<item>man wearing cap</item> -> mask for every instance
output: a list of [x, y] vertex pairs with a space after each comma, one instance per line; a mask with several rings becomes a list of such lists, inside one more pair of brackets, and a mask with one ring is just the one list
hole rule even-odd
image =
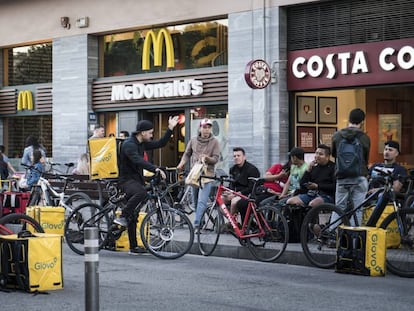
[[[183, 169], [186, 163], [190, 162], [190, 167], [193, 167], [194, 164], [201, 161], [207, 165], [205, 173], [208, 176], [214, 176], [215, 170], [215, 166], [219, 159], [220, 153], [220, 149], [219, 142], [212, 133], [213, 122], [209, 119], [205, 118], [200, 121], [198, 136], [192, 138], [187, 145], [181, 160], [177, 166], [178, 171], [179, 170]], [[198, 228], [202, 214], [207, 207], [207, 203], [211, 190], [213, 180], [203, 179], [203, 188], [193, 187], [192, 192], [193, 196], [193, 200], [196, 204], [195, 209], [196, 213], [194, 223], [195, 228]]]
[[369, 171], [370, 182], [369, 184], [370, 192], [374, 191], [374, 189], [382, 186], [383, 184], [381, 181], [382, 179], [379, 172], [375, 170], [379, 170], [383, 171], [387, 173], [391, 173], [395, 179], [393, 183], [393, 188], [395, 192], [399, 192], [403, 186], [403, 183], [399, 180], [399, 176], [403, 178], [407, 175], [406, 169], [402, 166], [398, 165], [396, 161], [398, 156], [400, 153], [400, 147], [398, 142], [394, 141], [387, 141], [384, 145], [384, 149], [383, 153], [384, 163], [376, 163], [372, 165]]
[[158, 167], [144, 159], [144, 154], [146, 150], [150, 150], [160, 148], [166, 145], [173, 133], [174, 128], [178, 122], [178, 116], [173, 117], [169, 117], [168, 128], [162, 138], [156, 141], [152, 140], [154, 131], [152, 122], [145, 120], [139, 121], [136, 127], [136, 131], [128, 138], [123, 141], [120, 154], [119, 169], [119, 186], [126, 194], [126, 198], [127, 202], [126, 206], [122, 212], [122, 217], [116, 219], [116, 223], [123, 226], [127, 225], [130, 247], [130, 254], [144, 253], [145, 250], [137, 246], [136, 225], [138, 215], [134, 215], [134, 209], [140, 202], [146, 198], [147, 193], [144, 184], [145, 184], [143, 172], [144, 169], [154, 173], [159, 172], [164, 180], [166, 177], [165, 173]]

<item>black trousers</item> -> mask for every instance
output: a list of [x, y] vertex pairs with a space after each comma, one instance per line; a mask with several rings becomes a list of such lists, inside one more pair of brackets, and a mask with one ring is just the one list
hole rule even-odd
[[147, 192], [144, 186], [135, 180], [130, 180], [121, 184], [120, 187], [126, 194], [127, 203], [122, 213], [126, 219], [128, 224], [127, 230], [129, 239], [130, 249], [137, 248], [137, 236], [136, 229], [139, 211], [135, 208], [147, 197]]

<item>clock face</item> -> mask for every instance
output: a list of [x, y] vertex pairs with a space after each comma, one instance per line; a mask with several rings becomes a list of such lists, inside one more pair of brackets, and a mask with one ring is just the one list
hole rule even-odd
[[258, 89], [262, 89], [268, 86], [270, 82], [271, 78], [271, 71], [269, 65], [265, 61], [261, 60], [253, 60], [248, 63], [246, 67], [245, 74], [245, 79], [247, 83], [251, 88]]

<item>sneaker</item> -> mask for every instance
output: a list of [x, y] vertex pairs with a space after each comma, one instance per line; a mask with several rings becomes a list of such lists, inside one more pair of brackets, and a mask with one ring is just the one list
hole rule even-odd
[[137, 247], [130, 249], [129, 254], [132, 255], [136, 255], [140, 254], [147, 253], [147, 250], [141, 247], [137, 246]]
[[127, 222], [125, 218], [123, 217], [117, 217], [119, 218], [115, 218], [114, 223], [123, 227], [127, 227]]

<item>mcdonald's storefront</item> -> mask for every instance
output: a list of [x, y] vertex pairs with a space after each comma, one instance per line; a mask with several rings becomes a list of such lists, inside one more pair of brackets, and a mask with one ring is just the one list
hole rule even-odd
[[[155, 135], [160, 135], [168, 124], [168, 117], [172, 115], [180, 115], [180, 122], [168, 146], [162, 150], [155, 151], [151, 156], [153, 161], [171, 168], [178, 163], [184, 150], [186, 141], [197, 134], [199, 120], [206, 117], [214, 119], [215, 135], [225, 145], [228, 128], [228, 107], [227, 40], [227, 20], [214, 20], [208, 22], [200, 23], [196, 26], [190, 24], [180, 26], [181, 31], [175, 31], [176, 27], [168, 27], [102, 36], [104, 55], [103, 75], [92, 83], [92, 107], [100, 123], [105, 125], [107, 136], [110, 132], [116, 134], [123, 130], [133, 131], [137, 120], [144, 118], [152, 120], [156, 128]], [[223, 149], [219, 166], [227, 169], [227, 152]], [[128, 54], [128, 50], [133, 56], [125, 63], [120, 61], [121, 53]], [[130, 62], [134, 62], [134, 69], [129, 68]], [[130, 51], [129, 46], [134, 46], [134, 51]], [[123, 50], [119, 54], [116, 50]]]

